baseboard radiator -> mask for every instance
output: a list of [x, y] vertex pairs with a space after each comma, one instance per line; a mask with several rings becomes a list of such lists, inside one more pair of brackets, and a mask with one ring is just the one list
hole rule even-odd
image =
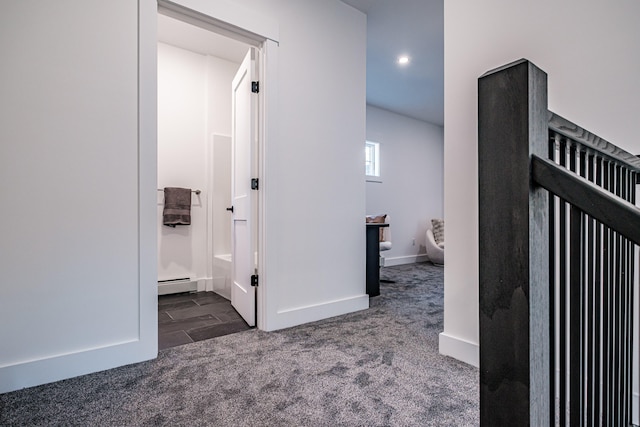
[[176, 279], [158, 280], [158, 295], [163, 295], [186, 292], [193, 292], [197, 291], [197, 281], [193, 281], [189, 278], [174, 278]]

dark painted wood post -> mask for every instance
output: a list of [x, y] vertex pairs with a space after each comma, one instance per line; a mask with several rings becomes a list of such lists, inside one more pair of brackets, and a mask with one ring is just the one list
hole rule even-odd
[[540, 188], [534, 188], [530, 176], [531, 154], [548, 158], [547, 75], [529, 61], [521, 60], [484, 74], [478, 81], [479, 222], [480, 384], [480, 418], [482, 426], [539, 426], [550, 425], [551, 404], [549, 339], [550, 335], [549, 314], [549, 204], [547, 192]]
[[366, 293], [371, 297], [378, 296], [380, 293], [380, 239], [380, 229], [383, 227], [389, 227], [389, 223], [366, 223]]

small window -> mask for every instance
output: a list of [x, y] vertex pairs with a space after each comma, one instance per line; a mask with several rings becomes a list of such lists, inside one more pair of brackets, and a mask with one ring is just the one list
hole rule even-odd
[[375, 142], [366, 141], [365, 146], [365, 173], [367, 181], [381, 182], [380, 176], [380, 144]]

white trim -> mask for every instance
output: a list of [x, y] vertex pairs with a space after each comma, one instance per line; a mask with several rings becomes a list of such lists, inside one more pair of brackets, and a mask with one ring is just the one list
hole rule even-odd
[[100, 347], [90, 348], [77, 352], [62, 354], [37, 360], [28, 361], [0, 368], [0, 393], [4, 393], [30, 387], [105, 370], [129, 364], [143, 361], [148, 359], [132, 358], [132, 354], [145, 357], [147, 353], [146, 345], [140, 340], [131, 340], [131, 341], [115, 343]]
[[158, 0], [158, 8], [164, 14], [174, 17], [178, 16], [182, 19], [189, 18], [189, 23], [206, 23], [215, 27], [216, 32], [239, 39], [241, 41], [257, 46], [256, 39], [269, 39], [277, 42], [279, 38], [279, 24], [272, 19], [249, 8], [224, 0]]
[[267, 167], [270, 141], [278, 141], [277, 127], [278, 119], [277, 109], [278, 101], [278, 92], [276, 86], [277, 82], [279, 54], [278, 44], [271, 40], [266, 40], [259, 52], [259, 78], [261, 82], [260, 86], [259, 109], [259, 121], [261, 125], [259, 129], [258, 177], [260, 184], [260, 189], [258, 193], [258, 243], [258, 272], [260, 283], [257, 289], [257, 327], [266, 331], [278, 329], [274, 326], [277, 309], [276, 290], [275, 286], [269, 287], [267, 261], [267, 247], [268, 231], [265, 226], [269, 213], [267, 200], [270, 189], [270, 181], [267, 177]]
[[383, 266], [386, 267], [400, 265], [410, 264], [429, 261], [428, 255], [424, 254], [419, 254], [417, 255], [411, 255], [395, 257], [389, 257], [382, 255], [384, 262]]
[[369, 308], [369, 295], [363, 294], [332, 301], [300, 307], [282, 310], [278, 311], [275, 319], [270, 324], [270, 330], [276, 330], [299, 325], [362, 310]]
[[449, 335], [444, 332], [439, 334], [439, 352], [443, 355], [452, 357], [475, 367], [479, 367], [479, 345], [463, 339]]
[[[126, 363], [137, 362], [156, 358], [158, 353], [157, 266], [157, 119], [157, 6], [155, 0], [140, 0], [138, 22], [138, 128], [139, 232], [139, 299], [140, 345], [134, 346]], [[121, 364], [110, 361], [109, 365], [116, 367]]]

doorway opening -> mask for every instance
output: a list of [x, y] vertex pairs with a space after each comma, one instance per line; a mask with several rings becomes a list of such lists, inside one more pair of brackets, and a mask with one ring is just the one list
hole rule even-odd
[[[250, 90], [234, 91], [238, 80], [244, 81], [243, 66], [257, 75], [257, 44], [231, 37], [227, 31], [192, 21], [160, 7], [158, 18], [158, 188], [179, 187], [192, 189], [191, 210], [191, 223], [186, 226], [169, 227], [163, 225], [164, 192], [158, 190], [158, 265], [159, 299], [158, 312], [160, 349], [244, 330], [256, 325], [256, 294], [252, 278], [258, 271], [257, 240], [258, 207], [256, 191], [244, 191], [237, 177], [246, 175], [247, 188], [252, 175], [257, 177], [257, 102]], [[247, 56], [253, 61], [246, 65]]]

